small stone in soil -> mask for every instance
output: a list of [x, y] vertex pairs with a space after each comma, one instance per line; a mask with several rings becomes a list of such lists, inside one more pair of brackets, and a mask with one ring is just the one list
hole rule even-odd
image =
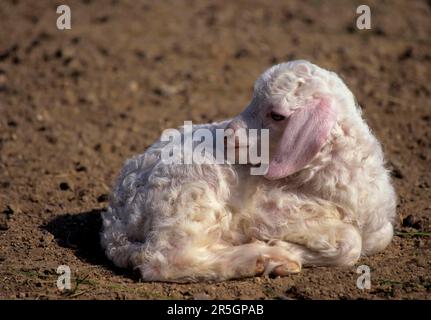
[[70, 188], [69, 184], [66, 182], [62, 182], [59, 184], [59, 188], [63, 191], [69, 190]]
[[108, 194], [100, 194], [102, 195], [98, 196], [97, 200], [99, 203], [106, 202], [110, 199], [109, 198]]
[[416, 229], [420, 229], [421, 227], [421, 221], [416, 219], [415, 218], [413, 215], [408, 215], [407, 217], [403, 219], [402, 223], [403, 227], [410, 227]]
[[3, 181], [5, 182], [1, 182], [0, 185], [2, 188], [9, 188], [10, 186], [10, 182], [8, 181]]
[[8, 216], [10, 216], [14, 214], [20, 213], [22, 211], [17, 206], [13, 204], [9, 204], [3, 212], [5, 214]]
[[204, 293], [196, 293], [198, 294], [194, 294], [193, 297], [194, 300], [210, 300], [211, 298], [208, 294]]
[[414, 222], [414, 218], [413, 215], [409, 215], [403, 219], [402, 224], [405, 227], [411, 227], [415, 221]]
[[94, 148], [95, 151], [100, 151], [102, 148], [101, 144], [99, 143], [95, 145]]
[[79, 163], [76, 163], [75, 168], [76, 171], [79, 172], [87, 171], [87, 168], [83, 165]]
[[426, 268], [428, 265], [427, 260], [422, 257], [416, 257], [418, 258], [414, 259], [415, 264], [420, 267]]
[[404, 177], [404, 175], [399, 168], [393, 168], [392, 173], [393, 176], [398, 179], [403, 179]]
[[9, 226], [7, 220], [6, 215], [2, 214], [0, 214], [0, 231], [5, 231], [9, 229]]

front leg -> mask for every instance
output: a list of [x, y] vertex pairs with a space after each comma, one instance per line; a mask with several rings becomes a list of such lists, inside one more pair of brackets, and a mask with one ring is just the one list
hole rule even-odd
[[268, 243], [296, 253], [303, 265], [334, 266], [351, 266], [355, 264], [360, 257], [362, 246], [362, 239], [357, 229], [350, 224], [345, 223], [337, 219], [319, 219], [307, 222], [300, 225], [292, 226], [296, 230], [282, 240], [273, 240]]
[[273, 191], [262, 204], [258, 206], [252, 224], [254, 228], [249, 228], [252, 237], [265, 241], [271, 245], [282, 248], [298, 257], [302, 265], [322, 265], [349, 266], [354, 264], [360, 256], [362, 248], [362, 240], [358, 229], [352, 224], [345, 221], [344, 213], [333, 203], [319, 199], [312, 199], [294, 194], [283, 194], [277, 195]]

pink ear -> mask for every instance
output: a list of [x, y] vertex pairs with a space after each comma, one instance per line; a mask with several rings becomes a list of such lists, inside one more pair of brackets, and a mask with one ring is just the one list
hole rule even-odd
[[272, 180], [282, 178], [292, 174], [298, 171], [308, 164], [316, 155], [322, 147], [327, 139], [332, 128], [336, 121], [336, 113], [334, 105], [331, 99], [325, 97], [316, 100], [295, 112], [290, 116], [277, 150], [275, 155], [269, 165], [268, 171], [265, 177]]

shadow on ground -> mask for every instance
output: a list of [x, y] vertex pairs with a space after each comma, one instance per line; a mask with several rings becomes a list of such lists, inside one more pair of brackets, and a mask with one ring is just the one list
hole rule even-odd
[[69, 213], [57, 216], [48, 223], [41, 227], [52, 234], [59, 245], [62, 247], [73, 249], [76, 256], [85, 261], [97, 265], [106, 265], [110, 263], [109, 261], [105, 256], [103, 250], [100, 245], [100, 233], [102, 225], [102, 221], [101, 214], [105, 209], [94, 209], [90, 211], [74, 214], [69, 214]]
[[105, 255], [100, 243], [100, 234], [102, 226], [102, 222], [101, 213], [106, 209], [94, 209], [90, 211], [74, 214], [69, 213], [57, 216], [47, 224], [42, 226], [43, 229], [51, 233], [54, 237], [58, 245], [62, 247], [72, 249], [75, 255], [82, 260], [88, 263], [95, 265], [102, 266], [110, 270], [119, 275], [123, 275], [132, 279], [137, 280], [138, 278], [137, 274], [131, 271], [122, 269], [115, 267]]

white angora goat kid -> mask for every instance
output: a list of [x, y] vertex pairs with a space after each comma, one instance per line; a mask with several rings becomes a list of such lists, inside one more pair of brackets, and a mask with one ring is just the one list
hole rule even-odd
[[118, 266], [139, 269], [143, 279], [149, 281], [185, 281], [220, 280], [265, 274], [282, 275], [299, 272], [304, 265], [352, 266], [362, 254], [368, 255], [382, 250], [391, 242], [396, 205], [396, 197], [388, 171], [384, 166], [384, 157], [381, 146], [365, 122], [351, 92], [337, 75], [303, 60], [274, 65], [261, 75], [255, 84], [253, 97], [248, 107], [235, 118], [219, 123], [194, 126], [194, 128], [229, 128], [235, 131], [241, 128], [269, 129], [269, 168], [264, 176], [250, 175], [250, 165], [212, 164], [166, 164], [161, 161], [161, 151], [167, 142], [157, 141], [143, 153], [127, 161], [114, 188], [109, 208], [103, 215], [102, 245], [108, 257]]

